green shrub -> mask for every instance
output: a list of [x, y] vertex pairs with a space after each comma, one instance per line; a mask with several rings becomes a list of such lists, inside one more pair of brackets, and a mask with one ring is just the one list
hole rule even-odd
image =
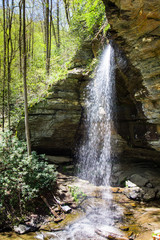
[[74, 201], [78, 202], [81, 198], [81, 200], [86, 197], [86, 194], [82, 192], [79, 188], [80, 187], [75, 186], [71, 187], [73, 186], [69, 186], [69, 188], [73, 198], [74, 198]]
[[38, 156], [36, 152], [32, 152], [32, 155], [28, 157], [26, 143], [22, 141], [19, 141], [17, 137], [13, 136], [11, 132], [7, 132], [0, 135], [2, 139], [0, 145], [0, 197], [1, 195], [0, 202], [0, 209], [5, 209], [7, 213], [9, 209], [18, 210], [21, 214], [25, 207], [27, 202], [39, 196], [46, 188], [51, 189], [56, 179], [56, 173], [54, 165], [49, 165], [45, 160], [45, 155], [39, 155]]

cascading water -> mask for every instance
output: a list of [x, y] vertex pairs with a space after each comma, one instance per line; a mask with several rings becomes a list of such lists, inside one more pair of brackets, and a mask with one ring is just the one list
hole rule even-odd
[[111, 133], [113, 126], [113, 114], [115, 106], [115, 96], [114, 65], [114, 49], [109, 44], [104, 51], [98, 68], [95, 79], [89, 84], [88, 89], [88, 96], [86, 102], [86, 118], [85, 123], [86, 131], [86, 135], [79, 149], [80, 178], [81, 177], [88, 180], [96, 185], [102, 185], [109, 186], [109, 182], [111, 173], [111, 161], [112, 157], [111, 138]]
[[95, 78], [90, 83], [87, 88], [88, 88], [88, 96], [85, 103], [85, 125], [86, 133], [79, 147], [79, 168], [80, 170], [79, 177], [83, 179], [87, 180], [95, 185], [104, 185], [103, 189], [101, 193], [101, 198], [104, 202], [101, 207], [97, 206], [94, 199], [91, 204], [93, 208], [88, 210], [87, 214], [88, 228], [95, 228], [104, 226], [105, 229], [109, 228], [114, 226], [116, 221], [118, 221], [121, 217], [121, 211], [118, 206], [114, 204], [112, 198], [112, 194], [110, 190], [110, 178], [111, 174], [112, 162], [114, 155], [112, 147], [111, 134], [114, 128], [115, 110], [115, 73], [114, 50], [109, 43], [105, 49], [102, 55], [99, 66], [98, 66]]
[[[85, 103], [86, 114], [85, 123], [86, 133], [79, 147], [78, 153], [80, 174], [78, 180], [84, 185], [81, 187], [86, 187], [87, 191], [90, 191], [90, 195], [81, 202], [81, 207], [86, 214], [76, 222], [65, 228], [64, 231], [57, 232], [56, 235], [60, 240], [65, 240], [69, 239], [76, 240], [92, 239], [97, 240], [102, 240], [103, 238], [97, 234], [97, 230], [104, 231], [109, 231], [117, 233], [120, 231], [115, 226], [121, 217], [120, 208], [114, 203], [110, 189], [110, 179], [112, 164], [112, 159], [114, 155], [112, 151], [111, 137], [111, 133], [114, 128], [113, 124], [115, 105], [115, 95], [114, 70], [115, 66], [114, 61], [114, 50], [109, 44], [104, 51], [97, 70], [96, 76], [93, 81], [92, 80], [88, 86], [88, 96]], [[103, 185], [98, 187], [95, 185]], [[86, 180], [81, 180], [80, 178], [84, 179]]]
[[[59, 240], [65, 240], [69, 239], [76, 240], [92, 239], [97, 240], [102, 240], [103, 238], [97, 234], [97, 229], [101, 231], [109, 231], [117, 233], [119, 229], [115, 228], [115, 223], [119, 221], [121, 216], [117, 205], [114, 203], [110, 189], [110, 179], [112, 164], [113, 152], [112, 154], [111, 133], [114, 128], [113, 124], [115, 104], [115, 95], [114, 70], [115, 66], [114, 61], [114, 50], [109, 44], [104, 51], [97, 70], [96, 77], [90, 83], [88, 86], [87, 98], [85, 104], [86, 108], [85, 117], [86, 115], [85, 122], [86, 133], [78, 149], [79, 165], [80, 172], [78, 181], [82, 182], [82, 184], [86, 186], [87, 191], [90, 190], [90, 196], [82, 201], [81, 206], [85, 213], [85, 215], [76, 222], [65, 228], [63, 232], [55, 233]], [[96, 185], [103, 185], [103, 187], [100, 186], [96, 187]], [[86, 180], [81, 180], [80, 178], [84, 179]]]

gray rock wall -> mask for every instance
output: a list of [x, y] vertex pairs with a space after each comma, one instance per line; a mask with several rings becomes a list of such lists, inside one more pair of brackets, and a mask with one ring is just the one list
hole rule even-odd
[[[50, 89], [50, 93], [46, 99], [40, 102], [33, 107], [29, 113], [29, 118], [30, 130], [31, 136], [32, 148], [39, 152], [51, 154], [64, 155], [70, 155], [74, 147], [76, 135], [79, 126], [81, 115], [81, 106], [79, 100], [79, 91], [81, 82], [80, 81], [82, 75], [74, 71], [68, 75], [67, 79], [62, 80], [57, 83]], [[24, 138], [24, 121], [20, 121], [18, 128], [18, 135], [20, 138]]]

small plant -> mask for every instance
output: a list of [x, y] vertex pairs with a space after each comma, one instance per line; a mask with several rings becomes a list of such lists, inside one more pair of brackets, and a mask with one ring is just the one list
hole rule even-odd
[[106, 35], [107, 32], [110, 28], [110, 24], [108, 23], [103, 30], [103, 34]]
[[0, 208], [4, 210], [8, 216], [16, 211], [17, 211], [22, 215], [23, 210], [25, 210], [26, 204], [29, 201], [37, 197], [42, 193], [45, 188], [50, 189], [53, 185], [56, 179], [56, 173], [54, 165], [49, 165], [45, 160], [45, 155], [39, 155], [35, 152], [32, 152], [32, 155], [28, 157], [26, 143], [22, 141], [18, 140], [18, 137], [12, 136], [12, 132], [7, 132], [1, 134], [2, 140], [0, 144], [0, 196], [1, 194], [0, 203]]
[[82, 192], [79, 188], [80, 187], [75, 186], [73, 187], [69, 186], [70, 191], [72, 195], [72, 196], [77, 203], [80, 199], [82, 199], [86, 197], [86, 194]]

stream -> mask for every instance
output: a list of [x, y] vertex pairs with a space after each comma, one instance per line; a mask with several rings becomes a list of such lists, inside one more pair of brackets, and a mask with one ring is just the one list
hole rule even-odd
[[76, 187], [85, 193], [85, 198], [80, 199], [76, 208], [66, 215], [63, 221], [56, 223], [52, 220], [40, 227], [39, 231], [21, 235], [11, 232], [0, 233], [0, 240], [32, 240], [36, 239], [49, 240], [85, 240], [90, 239], [95, 240], [108, 239], [98, 234], [99, 231], [104, 234], [108, 232], [115, 233], [131, 239], [142, 240], [152, 240], [152, 232], [155, 230], [160, 228], [160, 215], [159, 202], [144, 203], [136, 202], [127, 198], [123, 193], [124, 189], [122, 188], [112, 188], [110, 189], [113, 195], [112, 202], [112, 206], [108, 205], [108, 201], [104, 199], [104, 197], [105, 186], [96, 186], [85, 180], [80, 179], [76, 177], [68, 177], [61, 174], [61, 180], [64, 179], [62, 183], [71, 187]]

